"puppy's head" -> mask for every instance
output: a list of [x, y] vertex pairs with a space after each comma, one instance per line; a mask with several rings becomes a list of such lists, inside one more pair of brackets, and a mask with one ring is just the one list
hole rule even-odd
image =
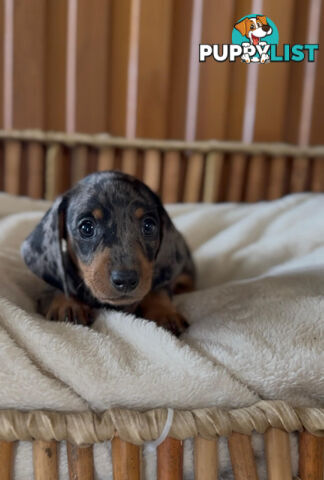
[[259, 43], [260, 39], [272, 33], [272, 28], [268, 25], [266, 17], [258, 15], [258, 16], [250, 18], [246, 18], [240, 22], [234, 25], [234, 26], [242, 35], [247, 37], [250, 41], [250, 43], [256, 46]]
[[102, 304], [121, 305], [129, 305], [140, 301], [151, 289], [155, 262], [158, 256], [162, 243], [168, 242], [168, 234], [171, 222], [158, 197], [141, 182], [130, 176], [117, 172], [103, 172], [93, 174], [85, 178], [63, 196], [58, 198], [37, 227], [25, 241], [22, 247], [22, 254], [26, 263], [32, 271], [52, 285], [70, 294], [75, 294], [82, 283], [96, 300]]

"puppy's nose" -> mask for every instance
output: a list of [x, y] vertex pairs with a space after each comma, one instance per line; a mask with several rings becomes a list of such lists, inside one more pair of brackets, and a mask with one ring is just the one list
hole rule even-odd
[[139, 280], [138, 273], [134, 270], [115, 270], [111, 272], [111, 282], [115, 289], [122, 292], [128, 292], [134, 290], [138, 284]]
[[268, 25], [263, 25], [262, 27], [262, 31], [263, 29], [266, 33], [267, 32], [269, 31], [271, 27]]

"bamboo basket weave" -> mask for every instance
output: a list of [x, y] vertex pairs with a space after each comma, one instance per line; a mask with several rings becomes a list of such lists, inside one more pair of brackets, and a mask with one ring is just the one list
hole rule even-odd
[[[116, 138], [105, 134], [99, 135], [70, 134], [35, 131], [0, 131], [0, 189], [10, 193], [51, 200], [85, 175], [97, 170], [116, 169], [135, 175], [160, 194], [164, 202], [196, 202], [239, 201], [248, 202], [274, 199], [293, 192], [311, 191], [324, 192], [324, 146], [300, 147], [284, 144], [257, 144], [247, 145], [236, 142], [206, 141], [202, 142], [162, 141]], [[294, 408], [281, 400], [260, 402], [246, 408], [231, 410], [212, 408], [188, 411], [176, 410], [168, 437], [157, 447], [157, 480], [178, 480], [182, 479], [183, 440], [194, 437], [194, 464], [196, 480], [218, 480], [218, 438], [223, 436], [227, 437], [235, 480], [258, 480], [250, 434], [254, 431], [264, 434], [265, 452], [269, 480], [287, 480], [292, 478], [289, 439], [289, 432], [299, 432], [299, 479], [304, 480], [324, 480], [324, 408]], [[58, 480], [57, 443], [66, 439], [70, 480], [90, 480], [94, 479], [93, 444], [111, 439], [114, 480], [139, 480], [141, 476], [141, 452], [143, 443], [159, 438], [164, 428], [168, 409], [155, 409], [146, 412], [122, 409], [112, 409], [99, 415], [89, 411], [80, 413], [39, 411], [24, 412], [0, 409], [0, 480], [11, 480], [15, 441], [33, 441], [34, 480]]]

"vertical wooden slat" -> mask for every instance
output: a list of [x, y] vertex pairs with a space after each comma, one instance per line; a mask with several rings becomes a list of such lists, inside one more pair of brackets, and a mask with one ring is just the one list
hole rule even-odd
[[76, 131], [91, 133], [106, 131], [107, 125], [108, 97], [107, 97], [109, 77], [108, 71], [109, 49], [109, 34], [111, 18], [110, 15], [110, 8], [111, 2], [104, 0], [94, 0], [90, 2], [87, 0], [78, 0], [77, 11], [77, 51], [76, 74]]
[[311, 190], [314, 192], [324, 192], [324, 157], [317, 157], [319, 158], [314, 158], [313, 163], [312, 175], [311, 186]]
[[111, 13], [110, 38], [110, 56], [109, 73], [110, 81], [108, 85], [108, 97], [106, 106], [108, 118], [108, 122], [107, 127], [108, 131], [115, 135], [126, 135], [126, 107], [127, 89], [128, 69], [130, 38], [130, 22], [131, 0], [119, 0], [116, 2], [112, 2]]
[[[230, 95], [228, 97], [228, 107], [226, 139], [242, 140], [242, 133], [244, 114], [247, 77], [248, 70], [246, 65], [240, 61], [238, 61], [230, 65], [230, 75], [228, 79]], [[252, 0], [236, 0], [233, 15], [231, 28], [228, 28], [228, 36], [231, 35], [233, 25], [242, 17], [248, 14], [252, 9]], [[226, 42], [223, 40], [219, 43], [231, 43], [231, 38], [227, 38]]]
[[194, 140], [196, 138], [197, 130], [197, 117], [199, 98], [200, 69], [200, 65], [196, 57], [196, 49], [200, 42], [202, 37], [204, 1], [202, 0], [193, 0], [192, 13], [192, 22], [190, 36], [189, 65], [187, 94], [186, 117], [185, 134], [185, 138], [190, 141]]
[[15, 443], [11, 442], [0, 441], [0, 476], [1, 480], [11, 480], [12, 478], [13, 455], [14, 449], [14, 444]]
[[[302, 107], [303, 86], [305, 78], [305, 62], [291, 62], [286, 66], [289, 70], [289, 87], [286, 91], [287, 102], [286, 117], [284, 127], [284, 136], [283, 140], [294, 143], [299, 143], [299, 138]], [[291, 44], [295, 43], [302, 44], [307, 43], [307, 31], [310, 7], [310, 1], [304, 2], [299, 1], [294, 2], [292, 31]]]
[[70, 480], [93, 480], [94, 478], [93, 446], [85, 447], [79, 447], [68, 442], [67, 443], [67, 449], [69, 472], [69, 476]]
[[67, 25], [66, 54], [66, 119], [65, 117], [67, 133], [74, 132], [76, 128], [76, 73], [77, 51], [77, 10], [78, 4], [77, 0], [68, 0]]
[[127, 74], [127, 89], [126, 112], [126, 131], [125, 133], [128, 138], [132, 138], [136, 136], [137, 120], [137, 104], [138, 82], [139, 50], [140, 20], [141, 4], [141, 0], [132, 0], [130, 7], [129, 43], [129, 52]]
[[228, 443], [231, 461], [234, 474], [236, 480], [257, 480], [258, 478], [250, 436], [237, 433], [232, 433], [228, 439]]
[[183, 201], [186, 202], [198, 202], [200, 199], [200, 195], [202, 184], [203, 175], [204, 167], [204, 155], [198, 152], [196, 152], [191, 154], [187, 162], [186, 177], [185, 181]]
[[279, 156], [271, 158], [270, 163], [270, 169], [269, 176], [267, 184], [267, 200], [273, 200], [279, 198], [285, 194], [286, 185], [287, 181], [287, 159], [283, 157]]
[[46, 3], [46, 56], [45, 60], [46, 64], [46, 83], [45, 114], [45, 123], [44, 127], [48, 130], [64, 131], [66, 125], [65, 120], [66, 98], [66, 58], [67, 26], [67, 0], [62, 0], [58, 1], [50, 1]]
[[[317, 57], [311, 62], [305, 61], [305, 70], [302, 94], [301, 99], [301, 112], [299, 126], [299, 134], [298, 143], [301, 145], [307, 145], [311, 141], [313, 108], [317, 66], [316, 60], [319, 52], [317, 51]], [[309, 3], [309, 12], [307, 26], [307, 38], [306, 43], [311, 44], [318, 43], [319, 41], [321, 25], [323, 29], [323, 15], [322, 0], [311, 0]]]
[[183, 470], [183, 445], [182, 441], [181, 441], [169, 437], [158, 447], [157, 452], [157, 480], [182, 480]]
[[[228, 111], [229, 83], [233, 65], [228, 62], [221, 63], [210, 60], [199, 64], [200, 72], [198, 109], [197, 116], [196, 138], [201, 139], [217, 138], [222, 139], [226, 137]], [[206, 44], [216, 44], [231, 43], [231, 36], [235, 2], [231, 0], [222, 3], [220, 16], [220, 3], [213, 0], [204, 0], [203, 11], [202, 34], [201, 43]], [[198, 44], [195, 53], [198, 61]]]
[[[254, 141], [279, 141], [283, 140], [286, 124], [287, 98], [287, 94], [289, 86], [289, 70], [290, 66], [288, 62], [277, 63], [275, 62], [270, 65], [259, 65], [259, 74], [256, 101], [256, 110], [254, 136]], [[266, 15], [275, 22], [279, 32], [280, 38], [280, 44], [287, 43], [291, 43], [293, 26], [293, 13], [295, 4], [294, 0], [287, 0], [283, 3], [282, 0], [263, 0], [262, 8]]]
[[130, 175], [136, 176], [137, 172], [137, 153], [135, 149], [123, 149], [122, 152], [122, 171]]
[[245, 201], [250, 202], [255, 202], [261, 200], [265, 197], [266, 182], [268, 178], [266, 170], [267, 165], [266, 160], [262, 155], [258, 155], [252, 157], [249, 162], [248, 171], [247, 181], [245, 189]]
[[302, 192], [309, 188], [310, 180], [310, 173], [311, 175], [310, 167], [311, 161], [307, 158], [297, 157], [292, 160], [292, 169], [290, 183], [290, 192]]
[[193, 0], [179, 0], [173, 3], [172, 45], [177, 45], [177, 48], [172, 48], [170, 54], [171, 58], [170, 77], [171, 86], [170, 90], [169, 99], [167, 134], [168, 138], [184, 138], [185, 132], [188, 82], [189, 68], [190, 36], [192, 20]]
[[88, 150], [86, 146], [82, 145], [82, 146], [75, 147], [72, 151], [71, 160], [71, 185], [73, 185], [86, 176], [88, 172]]
[[114, 480], [140, 480], [141, 474], [141, 469], [140, 467], [141, 461], [140, 457], [141, 453], [139, 447], [128, 442], [123, 441], [117, 437], [112, 440], [112, 454], [113, 472]]
[[144, 152], [144, 167], [143, 180], [154, 192], [159, 193], [160, 188], [161, 174], [161, 156], [159, 151], [155, 150], [148, 150]]
[[218, 452], [218, 440], [207, 440], [200, 437], [196, 437], [194, 445], [194, 460], [195, 476], [195, 480], [218, 480], [218, 469], [219, 465]]
[[[4, 33], [5, 29], [4, 20], [4, 4], [3, 0], [0, 4], [0, 128], [4, 128], [4, 118], [3, 114], [4, 108], [4, 97], [7, 92], [4, 92]], [[5, 127], [8, 128], [8, 125]]]
[[59, 480], [58, 471], [57, 443], [58, 442], [53, 441], [33, 441], [33, 457], [34, 479], [37, 480]]
[[62, 146], [58, 144], [54, 144], [49, 146], [46, 153], [46, 177], [45, 198], [48, 200], [54, 200], [58, 195], [62, 193], [69, 188], [70, 184], [70, 174], [69, 169], [70, 163], [70, 159], [67, 158]]
[[3, 25], [4, 29], [3, 36], [3, 87], [3, 125], [5, 129], [11, 129], [13, 125], [13, 72], [13, 59], [14, 37], [14, 4], [13, 0], [5, 0], [2, 2], [3, 8]]
[[20, 194], [20, 178], [21, 158], [22, 146], [20, 142], [14, 141], [6, 141], [4, 149], [4, 189], [7, 193], [14, 194]]
[[181, 195], [181, 192], [179, 192], [180, 179], [181, 165], [181, 157], [179, 152], [169, 151], [165, 153], [163, 161], [163, 167], [162, 190], [162, 196], [163, 202], [168, 203], [172, 203], [177, 202]]
[[324, 476], [324, 439], [320, 437], [317, 437], [305, 431], [299, 434], [299, 472], [298, 474], [301, 480], [323, 480]]
[[268, 480], [292, 480], [292, 471], [290, 453], [290, 445], [288, 433], [276, 428], [269, 428], [265, 434], [266, 457], [268, 476]]
[[110, 148], [103, 148], [99, 150], [98, 159], [98, 171], [109, 170], [115, 169], [114, 168], [114, 160], [115, 154], [114, 149]]
[[168, 119], [168, 99], [170, 84], [170, 63], [171, 41], [172, 13], [172, 0], [141, 0], [139, 50], [138, 81], [137, 124], [136, 136], [143, 137], [163, 138], [167, 136]]
[[44, 150], [42, 145], [36, 142], [30, 142], [27, 146], [28, 169], [27, 180], [27, 194], [32, 198], [42, 198], [44, 193]]
[[45, 79], [46, 13], [46, 3], [42, 0], [34, 0], [30, 3], [23, 0], [18, 0], [14, 2], [14, 47], [13, 70], [13, 128], [41, 128], [44, 126], [45, 98]]
[[0, 145], [1, 149], [0, 147], [0, 191], [3, 190], [4, 190], [4, 145]]
[[232, 154], [229, 160], [230, 162], [230, 171], [229, 182], [226, 194], [226, 200], [232, 202], [238, 202], [242, 201], [243, 190], [244, 184], [246, 165], [246, 157], [241, 154]]
[[222, 171], [223, 169], [224, 156], [222, 153], [214, 152], [209, 152], [206, 157], [206, 162], [204, 179], [203, 194], [203, 202], [212, 202], [216, 201], [219, 197], [221, 186]]
[[[323, 55], [318, 52], [316, 62], [316, 73], [315, 86], [313, 106], [312, 123], [311, 128], [310, 140], [312, 144], [323, 144], [324, 142], [323, 128], [324, 116], [324, 97], [323, 93], [324, 87], [324, 60]], [[324, 6], [322, 1], [321, 25], [320, 32], [319, 44], [321, 49], [324, 43], [324, 27], [323, 16]]]

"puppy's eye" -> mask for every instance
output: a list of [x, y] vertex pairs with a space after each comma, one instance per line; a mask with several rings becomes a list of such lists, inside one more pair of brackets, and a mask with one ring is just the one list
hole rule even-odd
[[250, 29], [250, 30], [254, 30], [255, 28], [253, 24], [251, 24]]
[[95, 232], [95, 223], [93, 220], [89, 219], [84, 219], [86, 220], [82, 220], [79, 224], [78, 227], [80, 235], [84, 238], [88, 238], [93, 237], [93, 236]]
[[142, 232], [145, 237], [153, 237], [157, 232], [157, 225], [156, 221], [152, 218], [151, 217], [147, 217], [143, 219], [142, 224]]

